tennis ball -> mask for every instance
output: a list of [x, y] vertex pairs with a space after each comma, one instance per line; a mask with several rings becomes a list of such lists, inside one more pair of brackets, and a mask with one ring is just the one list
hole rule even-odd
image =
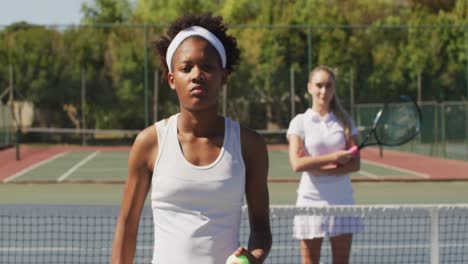
[[237, 257], [234, 255], [232, 255], [227, 259], [226, 264], [248, 264], [250, 263], [248, 259], [245, 255], [241, 255]]

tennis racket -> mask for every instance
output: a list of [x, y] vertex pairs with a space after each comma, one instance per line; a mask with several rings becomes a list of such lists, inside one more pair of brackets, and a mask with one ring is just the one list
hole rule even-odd
[[376, 115], [373, 124], [372, 128], [367, 134], [364, 139], [360, 144], [349, 149], [355, 154], [359, 152], [359, 150], [365, 147], [374, 145], [387, 146], [399, 146], [408, 142], [417, 136], [420, 132], [422, 121], [422, 116], [421, 111], [415, 101], [408, 96], [402, 95], [395, 100], [391, 100], [385, 103]]

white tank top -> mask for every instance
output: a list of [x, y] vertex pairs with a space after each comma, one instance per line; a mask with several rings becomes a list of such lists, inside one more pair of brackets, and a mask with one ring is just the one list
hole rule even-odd
[[177, 135], [178, 114], [170, 117], [167, 123], [163, 120], [156, 123], [159, 146], [159, 151], [152, 178], [151, 200], [154, 224], [154, 242], [153, 263], [198, 263], [215, 264], [224, 263], [230, 254], [234, 252], [239, 245], [239, 234], [241, 211], [245, 187], [245, 166], [241, 155], [240, 132], [239, 124], [225, 117], [225, 129], [223, 146], [216, 160], [211, 164], [204, 166], [196, 166], [187, 161], [181, 151]]

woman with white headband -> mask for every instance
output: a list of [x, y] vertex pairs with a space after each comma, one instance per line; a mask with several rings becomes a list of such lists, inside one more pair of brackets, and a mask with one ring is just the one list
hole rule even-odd
[[[234, 38], [226, 34], [227, 27], [220, 18], [205, 14], [196, 16], [186, 15], [173, 22], [165, 35], [156, 44], [169, 86], [176, 92], [179, 100], [180, 112], [145, 129], [138, 135], [132, 147], [129, 158], [129, 172], [124, 191], [121, 208], [116, 227], [112, 253], [112, 263], [132, 263], [135, 251], [139, 219], [147, 194], [151, 188], [151, 202], [154, 224], [154, 246], [152, 263], [193, 263], [214, 264], [235, 263], [226, 260], [233, 254], [238, 259], [246, 257], [251, 264], [264, 262], [271, 247], [271, 235], [269, 219], [269, 201], [267, 184], [268, 156], [263, 138], [255, 131], [242, 126], [229, 118], [218, 115], [218, 101], [223, 85], [238, 62], [240, 53]], [[241, 211], [245, 195], [250, 223], [250, 235], [247, 249], [239, 245]]]

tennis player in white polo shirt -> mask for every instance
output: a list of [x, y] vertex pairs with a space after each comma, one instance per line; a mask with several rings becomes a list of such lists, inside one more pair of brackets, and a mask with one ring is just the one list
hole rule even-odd
[[[292, 169], [296, 172], [303, 172], [297, 192], [297, 200], [296, 205], [301, 207], [310, 206], [346, 205], [354, 204], [352, 187], [349, 174], [360, 169], [360, 154], [354, 155], [348, 149], [356, 144], [357, 131], [350, 117], [340, 104], [336, 94], [336, 82], [334, 73], [328, 66], [318, 66], [309, 74], [308, 92], [312, 97], [312, 107], [292, 119], [287, 132], [287, 136], [289, 143], [289, 158]], [[333, 263], [348, 263], [349, 259], [353, 233], [358, 232], [363, 228], [359, 219], [354, 218], [313, 216], [296, 216], [294, 220], [294, 237], [301, 240], [301, 252], [304, 264], [311, 263], [319, 263], [321, 246], [324, 237], [329, 237], [332, 249]]]

